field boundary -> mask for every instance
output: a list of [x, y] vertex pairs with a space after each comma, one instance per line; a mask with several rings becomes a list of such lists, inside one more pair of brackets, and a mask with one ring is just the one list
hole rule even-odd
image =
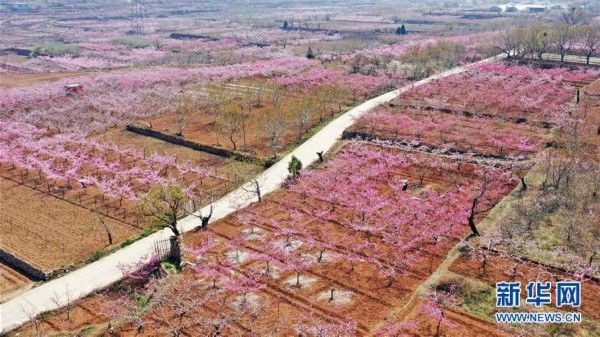
[[132, 132], [145, 136], [161, 140], [173, 144], [199, 151], [226, 158], [230, 158], [239, 161], [254, 163], [267, 168], [273, 165], [276, 159], [268, 159], [251, 156], [239, 152], [205, 144], [195, 142], [176, 135], [171, 135], [146, 127], [139, 126], [131, 124], [126, 125], [126, 130]]
[[395, 105], [395, 107], [405, 108], [406, 107], [414, 109], [421, 109], [432, 112], [438, 112], [458, 116], [462, 116], [470, 118], [474, 117], [491, 119], [510, 122], [516, 124], [527, 124], [540, 127], [547, 129], [556, 128], [556, 123], [540, 120], [532, 119], [525, 117], [506, 117], [496, 114], [475, 112], [466, 110], [456, 110], [448, 108], [436, 108], [428, 105], [410, 104]]
[[[507, 255], [512, 258], [530, 264], [538, 266], [543, 268], [550, 269], [562, 273], [566, 275], [572, 275], [575, 273], [563, 267], [549, 264], [541, 262], [525, 256], [521, 256], [511, 253], [483, 246], [479, 246], [478, 248], [485, 251], [492, 253], [492, 255], [499, 256]], [[599, 277], [585, 273], [582, 273], [583, 277], [588, 279], [599, 285], [600, 285], [600, 277]]]
[[[401, 148], [405, 150], [421, 152], [454, 158], [458, 157], [462, 160], [479, 164], [494, 165], [505, 162], [523, 161], [527, 160], [527, 155], [522, 159], [476, 152], [471, 153], [453, 148], [452, 147], [444, 148], [434, 145], [421, 142], [417, 145], [410, 144], [410, 142], [404, 139], [393, 137], [386, 137], [366, 132], [358, 131], [351, 131], [345, 130], [342, 135], [343, 140], [383, 141], [388, 142], [393, 146]], [[547, 142], [546, 147], [551, 146]], [[422, 149], [422, 147], [426, 147], [429, 149]]]

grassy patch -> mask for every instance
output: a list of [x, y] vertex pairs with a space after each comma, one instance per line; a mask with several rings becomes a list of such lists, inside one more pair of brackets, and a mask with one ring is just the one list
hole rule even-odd
[[459, 288], [458, 295], [464, 300], [463, 305], [467, 311], [477, 316], [492, 320], [496, 307], [495, 306], [495, 298], [494, 289], [490, 286], [474, 282], [469, 282], [467, 281], [463, 287]]
[[53, 43], [48, 43], [34, 47], [31, 53], [31, 57], [46, 56], [57, 56], [74, 55], [78, 55], [81, 48], [75, 44], [68, 44], [60, 42], [51, 42]]
[[94, 330], [94, 327], [92, 326], [89, 326], [85, 327], [80, 330], [78, 335], [86, 336], [91, 335], [91, 334]]
[[179, 268], [176, 265], [176, 264], [169, 260], [168, 260], [161, 262], [161, 264], [162, 268], [166, 270], [167, 272], [171, 274], [175, 274], [179, 272]]
[[131, 238], [129, 238], [123, 241], [120, 245], [121, 248], [125, 247], [135, 242], [152, 234], [159, 229], [161, 229], [165, 227], [163, 226], [154, 226], [149, 228], [145, 228], [139, 236]]
[[113, 41], [114, 44], [124, 45], [131, 48], [146, 48], [150, 46], [151, 42], [145, 39], [140, 38], [136, 37], [122, 37], [114, 40]]
[[456, 297], [458, 298], [459, 302], [458, 306], [463, 310], [473, 315], [480, 317], [484, 319], [493, 321], [495, 319], [494, 314], [496, 312], [495, 291], [493, 287], [484, 282], [471, 278], [455, 274], [451, 272], [446, 272], [438, 282], [438, 284], [448, 284], [456, 287]]
[[109, 254], [109, 251], [98, 251], [93, 254], [88, 258], [87, 263], [91, 263], [97, 261], [103, 257]]

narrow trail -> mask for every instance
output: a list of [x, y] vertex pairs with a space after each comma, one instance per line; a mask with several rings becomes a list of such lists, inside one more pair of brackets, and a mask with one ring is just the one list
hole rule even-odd
[[446, 258], [430, 276], [419, 285], [413, 292], [411, 296], [404, 305], [397, 307], [388, 314], [385, 321], [383, 321], [370, 332], [369, 336], [376, 336], [376, 333], [379, 328], [390, 322], [399, 322], [408, 320], [413, 313], [414, 315], [416, 306], [421, 294], [432, 285], [436, 284], [439, 279], [446, 273], [453, 262], [460, 256], [459, 247], [462, 246], [467, 238], [465, 238], [458, 243], [447, 253]]
[[[148, 260], [156, 242], [168, 239], [171, 235], [170, 229], [163, 229], [147, 237], [137, 241], [97, 261], [84, 266], [61, 277], [47, 282], [20, 295], [0, 305], [0, 334], [16, 328], [42, 313], [60, 308], [122, 279], [123, 275], [120, 266]], [[288, 176], [287, 165], [294, 155], [307, 167], [318, 160], [317, 151], [329, 152], [341, 138], [344, 131], [363, 115], [378, 106], [392, 100], [407, 91], [437, 79], [465, 72], [471, 64], [446, 71], [381, 95], [366, 101], [336, 118], [268, 169], [254, 178], [259, 182], [263, 196], [277, 190]], [[248, 192], [253, 190], [252, 182], [248, 182], [201, 210], [202, 214], [208, 214], [210, 207], [214, 207], [212, 222], [217, 221], [242, 208], [256, 202], [255, 194]], [[182, 233], [194, 229], [198, 224], [198, 217], [189, 216], [180, 220], [178, 224]], [[476, 63], [487, 63], [502, 59], [503, 55], [499, 55]]]

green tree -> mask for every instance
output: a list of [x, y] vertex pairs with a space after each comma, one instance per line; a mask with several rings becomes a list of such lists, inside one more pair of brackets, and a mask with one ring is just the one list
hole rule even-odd
[[186, 214], [185, 206], [187, 198], [181, 187], [172, 183], [164, 186], [156, 186], [151, 189], [149, 193], [138, 201], [137, 208], [138, 213], [150, 218], [158, 225], [162, 227], [169, 227], [175, 236], [179, 237], [181, 233], [177, 227], [177, 220]]
[[406, 35], [407, 33], [406, 28], [404, 24], [401, 25], [401, 26], [397, 28], [396, 33], [398, 35]]
[[294, 178], [298, 177], [302, 168], [302, 163], [299, 159], [294, 156], [293, 155], [288, 165], [288, 171], [290, 175], [290, 177]]

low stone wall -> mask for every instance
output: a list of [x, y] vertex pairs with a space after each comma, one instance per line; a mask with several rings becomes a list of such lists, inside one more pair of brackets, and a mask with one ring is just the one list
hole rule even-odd
[[192, 40], [199, 39], [211, 41], [218, 41], [218, 39], [217, 38], [205, 35], [194, 34], [182, 33], [171, 33], [169, 37], [173, 39], [188, 40]]
[[15, 269], [21, 272], [30, 278], [37, 280], [46, 280], [48, 277], [42, 270], [35, 267], [29, 263], [22, 259], [7, 251], [0, 247], [0, 260]]
[[[431, 153], [439, 153], [449, 155], [453, 155], [466, 156], [472, 158], [477, 158], [489, 160], [506, 160], [508, 157], [497, 155], [482, 153], [471, 153], [452, 148], [443, 148], [433, 145], [419, 142], [419, 145], [414, 145], [408, 140], [400, 139], [393, 137], [389, 137], [381, 136], [365, 132], [355, 131], [349, 131], [347, 130], [342, 133], [342, 140], [355, 140], [378, 141], [385, 141], [397, 146], [404, 147], [408, 149]], [[523, 156], [521, 158], [517, 158], [517, 160], [524, 160], [527, 158]], [[546, 147], [551, 146], [547, 142]]]
[[130, 124], [126, 126], [126, 130], [146, 136], [155, 138], [174, 144], [186, 147], [198, 151], [200, 151], [215, 155], [240, 161], [248, 162], [263, 166], [266, 168], [270, 167], [277, 159], [267, 159], [259, 158], [244, 154], [239, 152], [208, 145], [194, 142], [178, 136], [166, 134], [156, 130], [145, 127], [138, 126]]

